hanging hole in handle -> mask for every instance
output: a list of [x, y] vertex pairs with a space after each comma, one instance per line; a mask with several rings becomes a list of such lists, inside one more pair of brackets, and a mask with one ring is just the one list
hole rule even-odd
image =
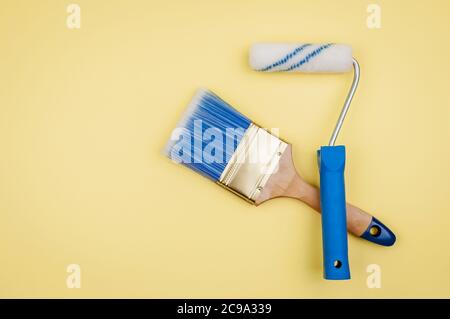
[[333, 262], [333, 266], [338, 269], [341, 268], [342, 264], [342, 262], [338, 260], [336, 260]]
[[378, 226], [372, 226], [369, 231], [369, 232], [372, 236], [377, 237], [381, 234], [381, 228]]

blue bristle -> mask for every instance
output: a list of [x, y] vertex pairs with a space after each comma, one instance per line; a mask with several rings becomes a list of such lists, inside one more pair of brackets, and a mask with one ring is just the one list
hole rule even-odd
[[[177, 127], [182, 129], [182, 136], [189, 136], [190, 148], [190, 154], [179, 149], [183, 138], [174, 134], [168, 144], [166, 150], [168, 157], [175, 161], [183, 164], [214, 181], [218, 180], [251, 122], [250, 120], [216, 95], [210, 91], [202, 89], [198, 91]], [[205, 139], [205, 132], [214, 134], [216, 139], [209, 139]], [[211, 163], [211, 157], [205, 156], [205, 154], [213, 154], [213, 160]], [[215, 147], [211, 147], [212, 140]], [[201, 119], [201, 130], [199, 125]]]

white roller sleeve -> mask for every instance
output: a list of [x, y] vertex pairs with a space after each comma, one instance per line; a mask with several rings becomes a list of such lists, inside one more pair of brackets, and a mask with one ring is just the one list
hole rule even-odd
[[296, 43], [289, 44], [265, 43], [258, 43], [251, 46], [249, 59], [251, 67], [257, 71], [272, 72], [296, 72], [319, 73], [332, 73], [347, 72], [352, 70], [352, 50], [349, 45], [341, 44], [318, 44]]

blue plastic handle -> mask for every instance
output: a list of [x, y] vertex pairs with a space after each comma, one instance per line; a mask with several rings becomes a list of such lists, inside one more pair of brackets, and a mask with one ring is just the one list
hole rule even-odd
[[394, 233], [390, 229], [377, 219], [373, 216], [370, 224], [360, 237], [361, 237], [367, 240], [383, 246], [392, 246], [396, 241], [396, 237]]
[[345, 158], [345, 146], [322, 146], [318, 153], [318, 159], [320, 174], [320, 190], [322, 217], [322, 232], [323, 250], [324, 278], [331, 280], [341, 280], [350, 279], [350, 274], [348, 258], [348, 245], [346, 221], [346, 207], [344, 178]]

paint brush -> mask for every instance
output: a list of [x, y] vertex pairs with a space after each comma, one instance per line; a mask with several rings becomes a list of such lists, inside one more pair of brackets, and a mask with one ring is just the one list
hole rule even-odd
[[[261, 127], [210, 91], [205, 89], [200, 89], [193, 98], [177, 126], [173, 131], [165, 149], [165, 154], [176, 163], [181, 163], [249, 202], [257, 206], [271, 199], [281, 197], [288, 197], [300, 200], [316, 211], [320, 213], [320, 193], [319, 189], [309, 184], [297, 172], [294, 166], [292, 156], [292, 145], [270, 132]], [[392, 246], [395, 241], [395, 236], [390, 229], [373, 216], [357, 207], [347, 203], [346, 207], [347, 221], [347, 230], [354, 235], [383, 246]]]

